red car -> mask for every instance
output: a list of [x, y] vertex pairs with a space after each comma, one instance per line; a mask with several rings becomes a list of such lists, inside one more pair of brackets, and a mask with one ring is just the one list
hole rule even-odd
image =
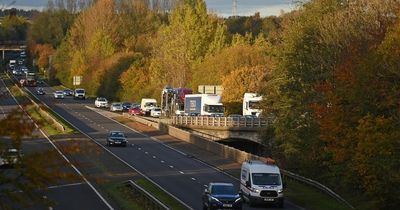
[[143, 116], [144, 114], [144, 113], [141, 109], [140, 107], [131, 107], [128, 111], [129, 114], [134, 115], [138, 115]]

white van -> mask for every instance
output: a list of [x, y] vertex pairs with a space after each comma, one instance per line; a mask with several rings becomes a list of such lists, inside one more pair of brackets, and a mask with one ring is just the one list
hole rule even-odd
[[141, 101], [141, 110], [147, 114], [145, 115], [149, 115], [151, 110], [152, 110], [152, 109], [157, 107], [157, 103], [156, 99], [147, 98], [143, 98]]
[[242, 194], [244, 200], [251, 205], [255, 203], [271, 203], [276, 204], [279, 208], [283, 208], [284, 202], [283, 185], [281, 175], [279, 168], [275, 165], [271, 164], [267, 164], [261, 161], [257, 160], [250, 160], [242, 163], [240, 181], [240, 190]]

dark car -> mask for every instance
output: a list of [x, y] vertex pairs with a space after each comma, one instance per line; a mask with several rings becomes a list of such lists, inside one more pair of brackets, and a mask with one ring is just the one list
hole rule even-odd
[[117, 146], [119, 145], [123, 146], [127, 146], [127, 140], [126, 136], [123, 132], [119, 131], [110, 131], [109, 135], [107, 139], [107, 145], [109, 146], [113, 146], [113, 145]]
[[145, 114], [141, 109], [140, 107], [131, 107], [128, 112], [128, 113], [132, 115], [136, 115], [143, 116]]
[[234, 185], [231, 183], [210, 183], [206, 189], [202, 198], [203, 202], [203, 209], [213, 210], [214, 209], [232, 209], [241, 210], [242, 208], [242, 200], [240, 194], [235, 189]]
[[69, 89], [64, 89], [63, 91], [65, 96], [72, 96], [73, 95], [73, 91]]
[[45, 93], [43, 89], [44, 88], [39, 88], [36, 90], [36, 94], [39, 95], [45, 95]]
[[128, 102], [123, 102], [122, 105], [123, 111], [127, 111], [132, 107], [132, 103]]

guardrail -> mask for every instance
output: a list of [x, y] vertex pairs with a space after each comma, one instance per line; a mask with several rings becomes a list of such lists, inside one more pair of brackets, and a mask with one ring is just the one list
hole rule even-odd
[[307, 184], [316, 188], [324, 192], [337, 200], [342, 203], [348, 206], [349, 208], [354, 209], [354, 207], [339, 195], [329, 188], [320, 183], [316, 181], [299, 175], [286, 170], [280, 169], [283, 175], [288, 177], [294, 180]]
[[[38, 109], [39, 114], [47, 121], [52, 123], [52, 125], [54, 125], [56, 129], [62, 132], [65, 132], [65, 127], [52, 116], [46, 111], [41, 108], [41, 106], [32, 99], [29, 91], [25, 91], [16, 84], [14, 84], [18, 89], [21, 93], [24, 93], [28, 95], [27, 97], [30, 101], [35, 107], [37, 109]], [[14, 79], [11, 77], [10, 77], [7, 73], [7, 75], [10, 79]], [[16, 81], [15, 77], [14, 80]]]
[[172, 124], [175, 125], [196, 126], [213, 127], [227, 127], [250, 128], [257, 128], [266, 127], [269, 123], [267, 119], [261, 118], [236, 117], [217, 117], [197, 116], [172, 116]]
[[144, 205], [145, 209], [160, 210], [170, 210], [170, 208], [164, 204], [148, 192], [143, 188], [141, 187], [131, 180], [129, 180], [123, 183], [130, 188], [134, 193], [136, 197], [140, 198]]

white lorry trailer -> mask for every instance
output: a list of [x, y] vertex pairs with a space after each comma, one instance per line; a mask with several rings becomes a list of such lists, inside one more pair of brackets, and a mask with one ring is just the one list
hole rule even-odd
[[263, 97], [255, 93], [246, 93], [244, 94], [243, 105], [243, 116], [250, 115], [256, 116], [259, 117], [262, 111], [260, 107], [260, 103]]
[[251, 204], [258, 203], [272, 203], [276, 205], [281, 208], [284, 206], [284, 202], [283, 185], [280, 170], [276, 165], [272, 164], [267, 164], [259, 160], [250, 160], [242, 163], [240, 181], [240, 190], [244, 199]]
[[184, 102], [185, 110], [185, 115], [192, 115], [213, 116], [223, 116], [224, 112], [223, 104], [222, 104], [220, 95], [212, 94], [189, 94], [185, 96], [185, 104]]

